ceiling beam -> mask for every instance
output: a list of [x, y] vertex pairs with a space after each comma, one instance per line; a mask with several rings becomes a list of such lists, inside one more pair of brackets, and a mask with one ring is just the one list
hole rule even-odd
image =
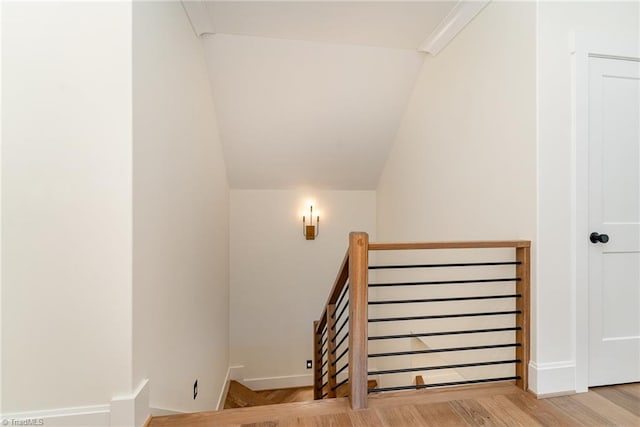
[[477, 1], [459, 1], [449, 13], [423, 42], [418, 49], [421, 52], [425, 52], [435, 56], [451, 42], [461, 30], [479, 14], [491, 0], [479, 0]]

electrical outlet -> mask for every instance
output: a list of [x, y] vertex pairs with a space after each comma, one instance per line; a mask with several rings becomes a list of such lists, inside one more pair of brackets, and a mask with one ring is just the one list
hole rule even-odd
[[306, 368], [308, 369], [312, 369], [312, 362], [311, 360], [307, 360], [306, 363]]
[[197, 378], [193, 385], [193, 399], [195, 400], [197, 396], [198, 392], [198, 381]]

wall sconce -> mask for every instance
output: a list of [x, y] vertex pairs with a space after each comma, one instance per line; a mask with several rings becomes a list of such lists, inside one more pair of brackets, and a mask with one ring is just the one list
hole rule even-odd
[[311, 204], [310, 209], [310, 216], [309, 225], [307, 225], [306, 220], [306, 216], [303, 216], [303, 234], [307, 240], [315, 240], [319, 233], [319, 216], [316, 216], [316, 223], [314, 226], [313, 213], [313, 207]]

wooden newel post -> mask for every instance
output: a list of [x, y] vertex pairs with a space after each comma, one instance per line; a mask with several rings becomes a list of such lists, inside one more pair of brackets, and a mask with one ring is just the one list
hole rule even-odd
[[352, 232], [349, 236], [349, 369], [349, 394], [352, 409], [367, 408], [368, 333], [368, 234], [363, 232]]
[[515, 381], [517, 386], [526, 391], [528, 390], [528, 367], [530, 356], [530, 247], [516, 247], [516, 261], [520, 263], [516, 266], [516, 277], [521, 278], [516, 283], [516, 293], [522, 296], [516, 299], [516, 307], [521, 313], [516, 315], [516, 326], [522, 328], [516, 332], [516, 342], [522, 343], [520, 347], [516, 347], [516, 358], [522, 361], [516, 364], [516, 375], [521, 378]]
[[321, 364], [322, 364], [320, 356], [320, 334], [318, 333], [318, 329], [319, 321], [313, 321], [313, 371], [314, 385], [313, 392], [314, 400], [320, 399], [323, 391], [318, 390], [322, 384], [320, 374], [321, 376]]

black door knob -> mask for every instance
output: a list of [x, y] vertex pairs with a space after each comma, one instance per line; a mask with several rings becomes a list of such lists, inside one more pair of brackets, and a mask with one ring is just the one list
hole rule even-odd
[[590, 241], [595, 244], [596, 243], [600, 242], [601, 243], [607, 243], [609, 240], [609, 236], [606, 234], [600, 234], [596, 232], [592, 232], [590, 235]]

